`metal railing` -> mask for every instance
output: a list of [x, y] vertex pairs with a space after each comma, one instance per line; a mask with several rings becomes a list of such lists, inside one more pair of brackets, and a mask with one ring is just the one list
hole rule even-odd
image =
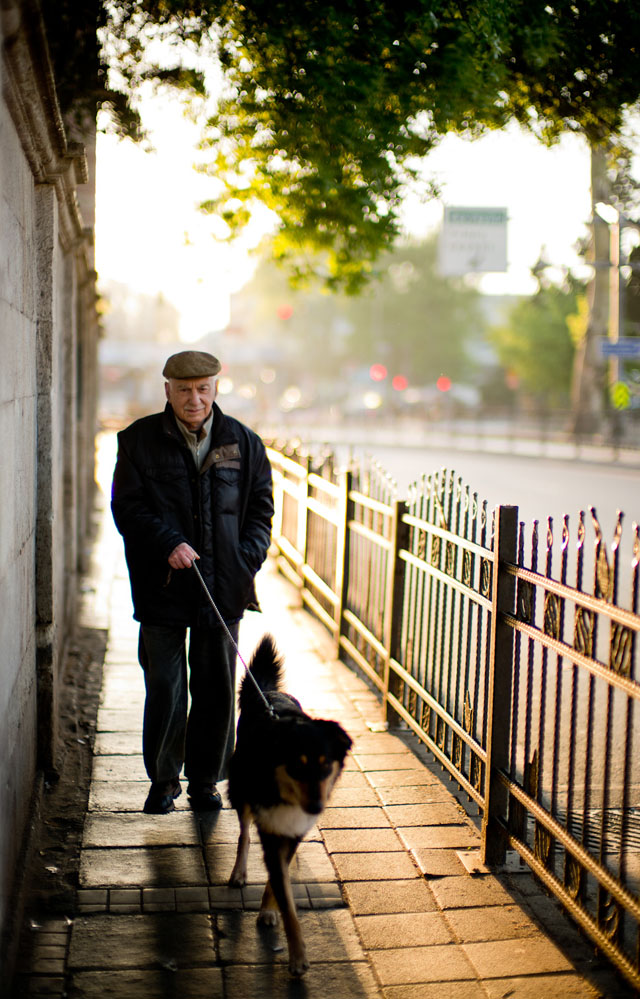
[[[567, 516], [556, 539], [550, 518], [543, 536], [536, 521], [528, 539], [516, 507], [498, 506], [490, 516], [486, 505], [452, 472], [440, 471], [413, 484], [406, 500], [398, 500], [392, 483], [377, 465], [354, 466], [337, 475], [330, 454], [316, 460], [270, 447], [276, 502], [273, 538], [279, 566], [300, 589], [302, 600], [333, 634], [340, 658], [359, 667], [380, 693], [390, 726], [402, 722], [422, 741], [482, 811], [482, 859], [496, 866], [504, 862], [508, 850], [516, 851], [596, 944], [636, 987], [640, 987], [640, 689], [638, 680], [640, 548], [639, 526], [634, 525], [631, 559], [621, 559], [621, 515], [609, 554], [594, 509], [590, 516], [595, 544], [587, 546], [588, 521], [581, 512], [576, 533], [576, 562], [569, 564], [570, 530]], [[622, 583], [629, 591], [628, 610], [618, 600]]]

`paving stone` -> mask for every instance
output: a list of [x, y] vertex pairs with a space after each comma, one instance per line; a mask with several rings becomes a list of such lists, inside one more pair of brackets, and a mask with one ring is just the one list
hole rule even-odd
[[[407, 985], [391, 986], [384, 989], [384, 999], [486, 999], [486, 992], [480, 983], [473, 981], [462, 981], [460, 982], [447, 982], [445, 994], [441, 983], [423, 983], [415, 985]], [[511, 998], [511, 994], [506, 991], [501, 999]], [[558, 993], [555, 999], [560, 999], [563, 993]]]
[[393, 829], [327, 829], [324, 833], [324, 839], [329, 853], [396, 851], [405, 851], [404, 846]]
[[298, 698], [302, 703], [303, 707], [310, 712], [313, 711], [313, 716], [318, 718], [325, 717], [330, 717], [340, 715], [342, 721], [348, 716], [349, 701], [346, 697], [338, 693], [333, 694], [320, 691], [316, 693], [314, 688], [313, 699], [313, 705], [310, 697], [303, 695]]
[[482, 906], [500, 906], [513, 904], [513, 897], [496, 878], [489, 876], [472, 877], [467, 875], [460, 877], [449, 877], [432, 881], [431, 886], [438, 903], [442, 909], [468, 908]]
[[338, 787], [331, 794], [330, 802], [332, 807], [355, 807], [370, 806], [379, 807], [380, 803], [375, 791], [371, 787], [355, 788]]
[[355, 915], [435, 911], [438, 907], [430, 887], [421, 879], [412, 880], [353, 882], [344, 885], [344, 890], [349, 904]]
[[111, 889], [109, 893], [109, 904], [111, 908], [113, 905], [134, 904], [140, 906], [141, 900], [141, 889]]
[[357, 713], [353, 715], [342, 713], [340, 717], [340, 721], [347, 731], [349, 735], [353, 738], [359, 734], [363, 734], [370, 731], [370, 722]]
[[[226, 885], [232, 872], [236, 856], [236, 846], [231, 843], [219, 843], [214, 841], [207, 844], [205, 851], [205, 857], [210, 883], [216, 885]], [[249, 851], [247, 868], [248, 882], [266, 884], [267, 874], [264, 864], [260, 844], [255, 843]]]
[[[90, 787], [88, 807], [89, 812], [100, 811], [141, 812], [150, 786], [146, 783], [130, 781], [100, 781], [92, 780]], [[171, 816], [158, 816], [157, 819], [169, 819]]]
[[196, 887], [176, 887], [175, 894], [176, 903], [197, 902], [201, 904], [208, 904], [209, 900], [209, 891], [207, 886], [200, 886]]
[[66, 951], [66, 941], [58, 944], [48, 944], [38, 940], [38, 944], [35, 949], [38, 959], [47, 960], [58, 960], [65, 957]]
[[475, 875], [492, 873], [491, 869], [482, 862], [480, 849], [469, 849], [462, 851], [457, 851], [457, 855], [461, 863], [469, 874]]
[[448, 825], [468, 825], [468, 819], [462, 808], [449, 799], [448, 801], [417, 804], [410, 804], [387, 806], [385, 810], [393, 825], [397, 827]]
[[212, 909], [243, 908], [243, 894], [241, 889], [234, 889], [225, 885], [214, 886], [209, 888], [209, 904]]
[[352, 753], [359, 767], [365, 772], [376, 771], [396, 771], [417, 768], [417, 761], [415, 755], [405, 750], [401, 752], [376, 754]]
[[[225, 807], [219, 811], [194, 813], [189, 809], [195, 820], [203, 843], [211, 842], [232, 844], [237, 847], [239, 832], [239, 824], [236, 811]], [[314, 825], [305, 835], [304, 842], [322, 842], [322, 837], [318, 826]], [[256, 828], [252, 823], [250, 830], [250, 840], [252, 844], [256, 844], [256, 849], [261, 850], [259, 835]], [[175, 819], [175, 812], [171, 815]], [[223, 787], [220, 793], [224, 793]]]
[[155, 908], [162, 907], [173, 911], [175, 908], [175, 888], [146, 888], [142, 890], [142, 900], [144, 909], [151, 911]]
[[103, 687], [101, 699], [101, 709], [106, 711], [115, 710], [113, 711], [130, 710], [136, 708], [142, 713], [144, 709], [145, 694], [144, 687], [135, 690], [131, 684], [131, 689], [126, 690], [126, 682], [115, 676]]
[[402, 852], [376, 853], [335, 853], [331, 855], [341, 881], [401, 880], [419, 876], [417, 869], [408, 856]]
[[447, 918], [458, 939], [462, 942], [497, 940], [510, 940], [523, 937], [527, 938], [540, 935], [540, 929], [530, 916], [517, 905], [498, 906], [447, 910]]
[[115, 732], [122, 731], [127, 732], [140, 730], [142, 722], [142, 708], [137, 706], [130, 708], [113, 709], [101, 708], [98, 712], [96, 726], [97, 732]]
[[101, 905], [106, 906], [108, 899], [108, 890], [106, 889], [79, 889], [77, 893], [78, 902], [82, 904], [91, 905]]
[[376, 793], [382, 804], [386, 806], [413, 804], [424, 804], [437, 801], [446, 802], [451, 802], [451, 794], [434, 779], [433, 784], [409, 785], [403, 785], [396, 787], [388, 787], [380, 786], [376, 787]]
[[94, 756], [92, 774], [92, 780], [109, 781], [113, 780], [120, 781], [141, 781], [149, 783], [146, 773], [142, 755], [113, 755], [111, 756]]
[[83, 848], [94, 847], [123, 847], [199, 845], [200, 840], [198, 824], [193, 812], [175, 812], [168, 816], [156, 816], [140, 813], [90, 813], [86, 818], [83, 835]]
[[366, 807], [360, 808], [337, 808], [329, 807], [321, 815], [318, 820], [318, 825], [322, 830], [331, 828], [335, 829], [374, 828], [390, 828], [389, 820], [381, 808]]
[[355, 755], [364, 754], [370, 755], [375, 754], [390, 754], [390, 753], [407, 755], [407, 746], [398, 738], [389, 733], [369, 733], [358, 736], [354, 741], [354, 745], [352, 751]]
[[45, 917], [39, 919], [39, 933], [56, 934], [66, 935], [68, 933], [71, 921], [68, 917]]
[[34, 937], [36, 946], [40, 948], [45, 947], [59, 946], [64, 947], [66, 946], [66, 939], [70, 929], [68, 926], [66, 931], [61, 933], [47, 932], [37, 932]]
[[[291, 881], [296, 882], [318, 881], [326, 882], [335, 880], [335, 872], [322, 842], [304, 841], [299, 847], [290, 867]], [[205, 852], [211, 883], [218, 884], [226, 884], [233, 868], [236, 855], [236, 845], [212, 842], [207, 845]], [[255, 843], [249, 851], [248, 866], [248, 882], [266, 883], [267, 874], [262, 855], [260, 843]]]
[[[219, 943], [220, 959], [226, 964], [270, 964], [288, 961], [286, 938], [281, 925], [270, 927], [259, 926], [254, 913], [244, 912], [226, 912], [216, 915], [220, 937]], [[300, 923], [310, 962], [330, 963], [364, 960], [364, 954], [349, 911], [344, 910], [305, 911], [300, 914]]]
[[490, 979], [483, 982], [487, 999], [538, 999], [619, 999], [630, 994], [622, 985], [619, 989], [614, 983], [612, 992], [608, 987], [604, 990], [577, 974], [552, 974], [528, 977]]
[[223, 999], [224, 995], [222, 970], [218, 968], [201, 968], [203, 969], [149, 970], [83, 972], [74, 974], [68, 992], [69, 999], [146, 999], [165, 999], [169, 996], [174, 996], [180, 999]]
[[16, 975], [15, 992], [17, 999], [45, 996], [54, 997], [66, 997], [65, 979], [61, 976], [52, 976]]
[[[264, 893], [264, 884], [259, 885], [246, 885], [242, 890], [242, 896], [247, 904], [254, 902], [260, 902]], [[302, 884], [291, 884], [291, 890], [296, 901], [296, 903], [307, 896], [307, 886]]]
[[369, 956], [379, 980], [383, 986], [398, 984], [411, 984], [456, 981], [468, 979], [476, 980], [475, 970], [460, 946], [450, 945], [372, 951]]
[[430, 785], [434, 783], [435, 779], [423, 766], [417, 765], [411, 768], [399, 770], [367, 771], [365, 775], [370, 784], [374, 787], [394, 787], [409, 786]]
[[290, 866], [291, 882], [331, 882], [336, 880], [335, 871], [323, 843], [302, 841]]
[[413, 849], [411, 854], [422, 874], [427, 878], [462, 875], [465, 869], [460, 860], [457, 852], [453, 850], [441, 849]]
[[363, 773], [358, 770], [353, 770], [349, 771], [343, 771], [338, 780], [336, 786], [336, 790], [350, 788], [370, 788], [371, 786]]
[[336, 907], [342, 907], [345, 905], [340, 886], [335, 883], [328, 884], [317, 883], [306, 886], [313, 907], [316, 908], [333, 906]]
[[338, 963], [314, 962], [302, 979], [291, 978], [284, 958], [278, 963], [255, 965], [231, 965], [224, 968], [225, 999], [251, 999], [261, 997], [285, 997], [289, 999], [308, 999], [313, 996], [319, 999], [333, 995], [337, 999], [380, 999], [381, 994], [368, 963], [361, 961], [350, 961]]
[[427, 912], [419, 913], [411, 912], [398, 914], [370, 915], [357, 917], [355, 921], [363, 946], [366, 951], [396, 947], [400, 944], [404, 947], [428, 946], [451, 943], [455, 940], [442, 912]]
[[153, 968], [164, 962], [174, 962], [179, 969], [214, 963], [214, 948], [213, 933], [210, 916], [203, 914], [162, 914], [112, 916], [108, 915], [83, 916], [75, 920], [72, 929], [68, 966], [72, 970], [105, 970], [112, 974], [115, 970]]
[[529, 974], [539, 974], [572, 970], [572, 965], [559, 948], [543, 935], [527, 939], [505, 940], [463, 944], [462, 947], [481, 979], [491, 978], [516, 977]]
[[[191, 813], [195, 820], [195, 827], [199, 830], [204, 844], [212, 841], [237, 845], [239, 833], [239, 823], [235, 810], [224, 808], [216, 812], [206, 813]], [[252, 826], [251, 833], [251, 842], [256, 844], [256, 848], [260, 849], [259, 839], [256, 829]]]
[[107, 755], [135, 755], [140, 753], [142, 741], [141, 733], [139, 727], [135, 730], [130, 732], [99, 732], [96, 737], [94, 745], [94, 755], [98, 756]]
[[64, 974], [65, 968], [65, 964], [64, 957], [48, 958], [43, 958], [37, 953], [32, 961], [30, 970], [36, 974], [41, 974], [49, 976], [60, 976]]
[[478, 833], [472, 827], [468, 825], [422, 826], [396, 827], [400, 838], [410, 850], [426, 848], [431, 849], [458, 849], [477, 846], [479, 841]]
[[160, 847], [151, 849], [134, 849], [122, 848], [81, 850], [79, 882], [82, 887], [94, 887], [107, 885], [117, 887], [163, 885], [180, 885], [207, 884], [207, 878], [200, 849], [193, 847]]

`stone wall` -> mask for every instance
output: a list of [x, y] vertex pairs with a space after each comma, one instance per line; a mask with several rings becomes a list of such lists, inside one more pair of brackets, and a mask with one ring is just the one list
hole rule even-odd
[[[34, 0], [3, 0], [0, 10], [1, 74], [0, 119], [0, 614], [0, 932], [5, 950], [16, 913], [16, 900], [30, 822], [37, 809], [43, 775], [56, 769], [57, 700], [66, 644], [73, 635], [78, 574], [86, 545], [92, 501], [97, 383], [97, 322], [92, 230], [86, 227], [79, 209], [77, 186], [84, 185], [83, 198], [91, 224], [93, 191], [85, 145], [69, 140], [60, 114], [40, 11]], [[91, 163], [96, 132], [90, 127], [88, 139]]]

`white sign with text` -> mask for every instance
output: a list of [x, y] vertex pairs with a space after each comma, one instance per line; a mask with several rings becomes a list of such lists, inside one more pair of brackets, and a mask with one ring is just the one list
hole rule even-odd
[[504, 272], [507, 268], [507, 208], [467, 207], [446, 206], [439, 243], [438, 265], [440, 273], [444, 276], [461, 276], [469, 273], [484, 272]]

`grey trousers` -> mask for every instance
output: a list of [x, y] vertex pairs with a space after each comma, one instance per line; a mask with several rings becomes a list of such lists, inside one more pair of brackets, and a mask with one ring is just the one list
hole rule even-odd
[[[187, 675], [186, 628], [141, 625], [139, 639], [139, 660], [144, 672], [146, 692], [143, 727], [143, 754], [147, 774], [153, 783], [165, 783], [180, 774], [184, 763], [185, 776], [194, 783], [210, 783], [226, 778], [227, 763], [234, 747], [235, 727], [235, 676], [236, 652], [222, 628], [190, 628], [188, 652], [190, 706], [188, 706]], [[239, 627], [236, 623], [229, 628], [237, 643]]]

